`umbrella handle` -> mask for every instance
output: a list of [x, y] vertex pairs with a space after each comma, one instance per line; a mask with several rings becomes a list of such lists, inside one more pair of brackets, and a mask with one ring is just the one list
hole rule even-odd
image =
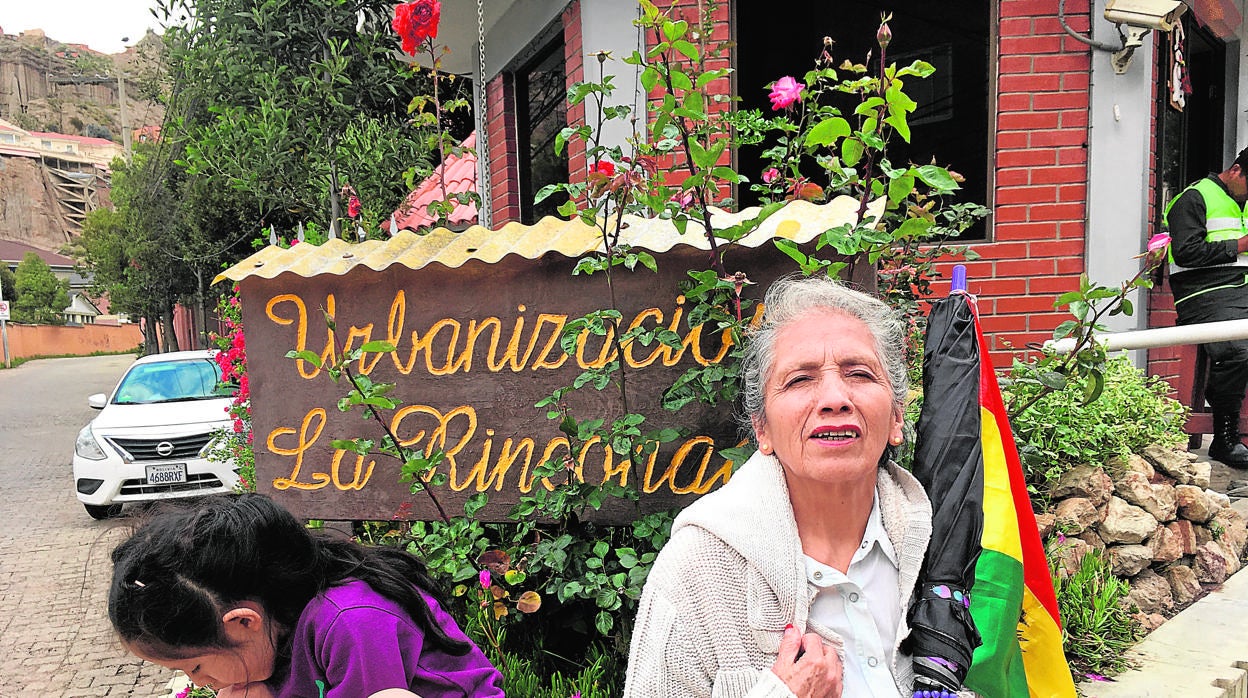
[[953, 267], [950, 293], [967, 291], [967, 271], [965, 265], [959, 264]]

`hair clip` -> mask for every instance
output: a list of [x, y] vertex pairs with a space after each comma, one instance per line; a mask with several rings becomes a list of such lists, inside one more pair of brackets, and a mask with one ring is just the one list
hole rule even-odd
[[135, 586], [139, 588], [145, 588], [146, 584], [141, 581], [137, 579], [136, 579], [131, 583]]

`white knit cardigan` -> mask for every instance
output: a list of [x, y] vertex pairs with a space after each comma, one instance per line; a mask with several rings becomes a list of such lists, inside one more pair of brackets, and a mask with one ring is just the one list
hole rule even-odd
[[[756, 452], [721, 489], [698, 500], [675, 519], [671, 539], [661, 552], [646, 581], [634, 630], [625, 684], [625, 698], [793, 698], [793, 693], [771, 670], [786, 624], [817, 634], [841, 652], [843, 641], [836, 633], [807, 619], [817, 589], [807, 582], [804, 559], [782, 466], [776, 458]], [[902, 608], [907, 609], [931, 533], [931, 505], [922, 487], [912, 475], [891, 462], [879, 469], [877, 487], [883, 524], [899, 560], [898, 597]], [[912, 659], [897, 650], [892, 673], [903, 696], [909, 696], [913, 682]], [[910, 633], [903, 612], [897, 635], [898, 643]]]

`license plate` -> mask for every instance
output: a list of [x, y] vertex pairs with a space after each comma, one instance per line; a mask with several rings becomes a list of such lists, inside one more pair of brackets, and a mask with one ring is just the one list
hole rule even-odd
[[160, 485], [186, 483], [187, 479], [186, 464], [182, 463], [177, 463], [173, 464], [168, 464], [150, 465], [146, 466], [146, 478], [149, 485]]

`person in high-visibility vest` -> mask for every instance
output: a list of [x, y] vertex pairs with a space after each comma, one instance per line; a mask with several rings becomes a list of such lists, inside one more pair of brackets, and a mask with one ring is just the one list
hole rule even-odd
[[[1244, 148], [1225, 171], [1206, 177], [1186, 188], [1166, 206], [1163, 220], [1170, 233], [1170, 284], [1180, 325], [1248, 318], [1248, 213], [1244, 210], [1248, 196], [1248, 148]], [[1205, 349], [1211, 361], [1205, 395], [1214, 417], [1213, 437], [1209, 450], [1210, 457], [1235, 468], [1248, 468], [1248, 449], [1241, 441], [1238, 427], [1245, 390], [1248, 386], [1248, 340], [1207, 343]]]

